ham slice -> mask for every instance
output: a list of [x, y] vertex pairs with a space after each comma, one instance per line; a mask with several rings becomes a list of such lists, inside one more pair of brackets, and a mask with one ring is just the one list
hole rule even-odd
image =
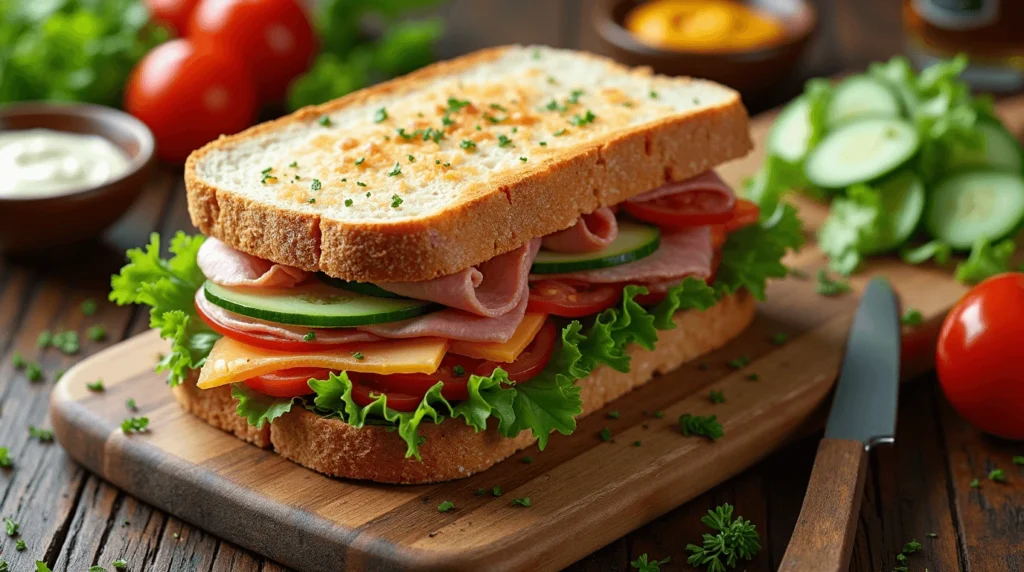
[[536, 239], [515, 250], [498, 256], [488, 261], [454, 274], [422, 282], [393, 282], [377, 283], [379, 287], [399, 295], [419, 300], [430, 301], [486, 318], [494, 318], [508, 314], [517, 308], [526, 296], [529, 271], [540, 245], [540, 239]]
[[272, 336], [285, 341], [300, 342], [306, 341], [305, 336], [311, 331], [315, 332], [317, 342], [335, 344], [341, 344], [380, 341], [381, 337], [365, 332], [350, 328], [313, 328], [280, 324], [243, 316], [216, 306], [207, 300], [200, 289], [196, 292], [195, 303], [199, 310], [214, 322], [228, 328], [245, 333]]
[[581, 216], [573, 226], [567, 229], [545, 236], [542, 243], [545, 249], [557, 252], [572, 253], [594, 252], [603, 249], [613, 242], [617, 236], [618, 230], [615, 214], [610, 208], [602, 207], [592, 213]]
[[575, 279], [590, 283], [627, 283], [650, 284], [669, 281], [689, 276], [710, 277], [714, 252], [709, 227], [694, 227], [685, 229], [671, 230], [662, 229], [661, 246], [651, 255], [633, 262], [607, 268], [559, 274], [537, 274], [529, 276], [531, 280], [559, 279]]
[[721, 210], [728, 210], [733, 208], [736, 198], [731, 188], [713, 171], [708, 171], [684, 181], [669, 183], [628, 199], [628, 202], [644, 202], [678, 194], [696, 191], [712, 192], [720, 195], [721, 205]]
[[295, 286], [309, 278], [310, 273], [297, 268], [273, 263], [242, 252], [232, 248], [216, 238], [209, 237], [201, 244], [197, 257], [197, 262], [200, 269], [209, 280], [221, 286], [238, 286], [272, 288], [285, 288]]
[[490, 318], [455, 309], [447, 309], [403, 321], [362, 327], [361, 330], [385, 338], [441, 337], [449, 339], [473, 342], [492, 342], [503, 343], [511, 339], [525, 315], [529, 292], [525, 279], [519, 295], [517, 305], [510, 311], [498, 317]]

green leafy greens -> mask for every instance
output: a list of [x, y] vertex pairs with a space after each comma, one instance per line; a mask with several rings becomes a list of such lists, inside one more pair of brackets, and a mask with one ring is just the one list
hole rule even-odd
[[119, 107], [127, 79], [134, 65], [153, 47], [169, 38], [168, 31], [151, 23], [145, 2], [138, 0], [0, 0], [0, 102], [31, 100], [81, 101]]
[[734, 569], [741, 560], [751, 560], [761, 550], [760, 539], [755, 526], [751, 522], [740, 517], [732, 518], [734, 507], [727, 503], [710, 511], [700, 520], [718, 534], [704, 534], [702, 545], [688, 544], [686, 550], [692, 554], [687, 560], [690, 565], [696, 567], [706, 567], [707, 572], [726, 572], [726, 566]]
[[[434, 61], [434, 46], [443, 29], [441, 21], [435, 18], [419, 20], [409, 19], [407, 12], [420, 11], [438, 4], [440, 0], [326, 0], [316, 4], [315, 16], [311, 20], [316, 24], [322, 50], [308, 71], [293, 82], [288, 92], [288, 106], [293, 110], [308, 105], [318, 104], [362, 88], [373, 82], [410, 72]], [[365, 20], [374, 20], [378, 25], [383, 23], [383, 31], [376, 37], [367, 35], [362, 25]]]
[[[232, 387], [238, 414], [259, 428], [299, 406], [325, 417], [340, 419], [353, 426], [382, 425], [394, 429], [407, 444], [407, 456], [418, 458], [423, 440], [418, 430], [423, 423], [460, 420], [478, 432], [495, 426], [502, 436], [513, 437], [529, 429], [543, 450], [553, 430], [568, 435], [576, 429], [575, 417], [583, 411], [579, 385], [575, 383], [603, 364], [623, 373], [630, 369], [629, 345], [636, 344], [648, 350], [655, 349], [659, 331], [676, 327], [672, 317], [681, 310], [709, 308], [724, 296], [745, 289], [758, 299], [764, 299], [767, 279], [785, 277], [787, 270], [780, 260], [787, 251], [801, 247], [804, 236], [794, 208], [784, 204], [758, 224], [732, 232], [724, 246], [716, 279], [713, 285], [692, 277], [669, 289], [662, 303], [647, 309], [634, 300], [647, 289], [637, 286], [625, 286], [621, 304], [594, 317], [588, 327], [575, 320], [565, 325], [550, 363], [539, 375], [520, 385], [509, 380], [505, 371], [497, 368], [491, 376], [469, 375], [468, 383], [469, 399], [453, 404], [441, 395], [441, 381], [429, 389], [414, 412], [400, 412], [388, 407], [384, 393], [363, 407], [352, 399], [353, 384], [344, 372], [308, 382], [314, 395], [309, 398], [288, 399], [267, 397], [237, 383]], [[218, 336], [196, 315], [192, 299], [205, 280], [195, 260], [204, 237], [177, 233], [169, 243], [170, 258], [162, 259], [160, 237], [152, 234], [148, 246], [128, 251], [129, 262], [112, 280], [111, 300], [119, 304], [138, 303], [150, 305], [150, 323], [172, 342], [172, 350], [159, 362], [158, 371], [167, 371], [169, 384], [175, 385], [185, 380], [192, 369], [201, 368]]]

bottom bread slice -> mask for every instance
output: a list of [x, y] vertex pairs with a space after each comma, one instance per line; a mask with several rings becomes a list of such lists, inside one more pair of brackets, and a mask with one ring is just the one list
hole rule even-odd
[[[357, 429], [340, 420], [323, 418], [299, 406], [260, 430], [251, 426], [235, 413], [236, 403], [231, 397], [229, 386], [200, 391], [191, 380], [172, 389], [174, 394], [185, 409], [212, 425], [260, 447], [273, 449], [279, 454], [301, 465], [332, 476], [404, 484], [420, 484], [463, 478], [488, 468], [533, 443], [536, 439], [527, 430], [512, 438], [501, 437], [494, 427], [480, 433], [461, 422], [422, 423], [418, 431], [426, 440], [419, 448], [423, 461], [405, 458], [406, 444], [395, 432], [379, 426], [367, 426]], [[661, 374], [721, 347], [741, 333], [753, 320], [756, 301], [745, 291], [724, 297], [709, 310], [681, 312], [674, 317], [677, 328], [660, 332], [656, 350], [648, 351], [635, 345], [626, 350], [631, 357], [631, 371], [624, 373], [602, 366], [580, 382], [584, 416]]]

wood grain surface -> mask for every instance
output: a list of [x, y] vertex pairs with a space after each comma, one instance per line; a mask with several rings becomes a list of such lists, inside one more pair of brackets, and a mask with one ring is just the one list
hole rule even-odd
[[[182, 412], [151, 368], [164, 344], [151, 332], [98, 354], [69, 371], [54, 390], [51, 415], [59, 439], [72, 457], [121, 488], [189, 522], [288, 565], [305, 570], [388, 568], [435, 570], [557, 570], [734, 475], [800, 434], [830, 392], [856, 302], [856, 295], [828, 298], [816, 295], [814, 281], [795, 277], [773, 283], [752, 327], [726, 348], [658, 379], [582, 420], [574, 436], [553, 438], [546, 452], [528, 449], [529, 465], [519, 455], [469, 479], [437, 485], [398, 487], [328, 479], [214, 429]], [[851, 281], [859, 292], [873, 275], [886, 275], [902, 296], [912, 298], [928, 323], [936, 323], [965, 290], [943, 270], [929, 266], [912, 267], [891, 259], [879, 259]], [[681, 436], [676, 421], [681, 414], [718, 415], [727, 436], [716, 442]], [[127, 397], [136, 398], [142, 414], [151, 418], [152, 433], [127, 437], [118, 429]], [[822, 261], [813, 244], [788, 261], [811, 276]], [[735, 185], [759, 161], [756, 155], [722, 170], [723, 176]], [[800, 212], [812, 230], [822, 218], [822, 206], [804, 202]], [[756, 142], [762, 141], [772, 117], [756, 119], [751, 129]], [[738, 371], [725, 365], [736, 356], [747, 356], [751, 363]], [[85, 384], [102, 377], [108, 389], [101, 393], [87, 391]], [[501, 486], [503, 496], [474, 496], [473, 491]], [[782, 347], [771, 344], [772, 333], [782, 331], [791, 337]], [[707, 397], [709, 390], [723, 391], [727, 403], [715, 405]], [[1004, 102], [1002, 111], [1018, 114], [1024, 101]], [[511, 506], [512, 497], [531, 497], [530, 508]], [[437, 503], [454, 501], [456, 510], [439, 514]], [[596, 436], [606, 426], [615, 437], [607, 444]], [[617, 419], [606, 418], [611, 409], [620, 413]]]
[[[129, 571], [204, 572], [284, 572], [284, 566], [190, 524], [120, 490], [73, 462], [58, 445], [29, 438], [28, 426], [49, 427], [48, 402], [56, 375], [76, 362], [147, 329], [147, 311], [104, 303], [111, 275], [124, 263], [124, 250], [144, 243], [150, 232], [194, 231], [187, 216], [180, 170], [164, 165], [152, 178], [138, 203], [106, 235], [73, 248], [27, 256], [0, 255], [0, 446], [8, 446], [14, 467], [0, 470], [0, 516], [17, 520], [26, 550], [15, 551], [15, 538], [0, 539], [0, 557], [15, 571], [32, 570], [39, 559], [56, 571], [80, 571], [124, 557]], [[1024, 454], [1024, 445], [990, 438], [953, 413], [931, 373], [901, 387], [896, 445], [872, 451], [850, 569], [857, 572], [889, 571], [899, 564], [895, 557], [907, 541], [917, 538], [925, 548], [909, 559], [910, 570], [995, 572], [1024, 570], [1024, 521], [1019, 514], [1024, 498], [1024, 467], [1012, 466], [1011, 457]], [[687, 571], [685, 545], [709, 530], [699, 520], [710, 509], [727, 501], [756, 525], [764, 549], [743, 568], [749, 572], [776, 570], [797, 519], [818, 441], [813, 433], [772, 454], [741, 473], [667, 513], [609, 543], [566, 568], [570, 572], [636, 572], [629, 563], [642, 554], [673, 560], [660, 568], [665, 572]], [[439, 10], [447, 29], [439, 51], [441, 58], [508, 42], [531, 42], [594, 50], [596, 46], [589, 13], [597, 3], [593, 0], [449, 0]], [[744, 101], [753, 114], [779, 104], [798, 93], [805, 78], [844, 72], [899, 53], [904, 45], [900, 20], [901, 3], [893, 0], [812, 0], [820, 15], [820, 27], [800, 67], [762, 99]], [[83, 339], [81, 351], [71, 356], [35, 347], [41, 330], [83, 329], [96, 324], [106, 325], [107, 338], [99, 343]], [[14, 352], [41, 363], [45, 379], [35, 384], [10, 364]], [[78, 304], [89, 298], [101, 301], [96, 316], [83, 317]], [[1004, 485], [985, 479], [992, 468], [1004, 468], [1009, 479]], [[1024, 132], [1024, 113], [1011, 117], [1016, 134]], [[904, 295], [904, 304], [916, 307], [917, 299]], [[157, 384], [150, 391], [167, 391]], [[981, 486], [968, 485], [977, 477]]]
[[841, 572], [848, 569], [856, 530], [856, 519], [859, 514], [867, 465], [868, 453], [863, 443], [856, 440], [825, 438], [819, 445], [805, 498], [789, 545], [783, 557], [779, 572]]

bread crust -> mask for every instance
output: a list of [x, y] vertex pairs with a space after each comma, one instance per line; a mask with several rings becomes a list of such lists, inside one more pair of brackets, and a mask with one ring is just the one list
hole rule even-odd
[[[197, 173], [197, 165], [210, 155], [228, 149], [238, 141], [251, 138], [349, 106], [358, 105], [383, 95], [416, 90], [424, 82], [498, 58], [514, 45], [479, 51], [450, 61], [434, 64], [411, 74], [351, 94], [322, 105], [305, 108], [293, 114], [214, 141], [190, 155], [184, 169], [191, 220], [205, 235], [214, 236], [238, 249], [264, 259], [357, 282], [421, 281], [451, 274], [514, 249], [531, 240], [571, 226], [579, 216], [620, 202], [668, 182], [686, 179], [747, 153], [752, 147], [748, 132], [748, 115], [737, 93], [724, 104], [710, 106], [583, 143], [535, 167], [496, 175], [486, 185], [477, 183], [465, 193], [468, 198], [440, 212], [404, 221], [345, 222], [321, 217], [316, 213], [291, 210], [251, 200], [240, 194], [207, 183]], [[586, 53], [580, 56], [608, 61]], [[684, 77], [665, 81], [693, 81]], [[631, 72], [650, 75], [649, 69]]]
[[[427, 439], [420, 447], [422, 462], [405, 458], [406, 445], [396, 432], [373, 426], [357, 429], [339, 420], [323, 418], [298, 406], [259, 432], [235, 414], [235, 403], [227, 386], [203, 391], [188, 382], [173, 391], [186, 409], [215, 426], [261, 447], [271, 446], [281, 455], [303, 466], [331, 476], [399, 484], [421, 484], [463, 478], [488, 468], [533, 443], [535, 439], [527, 430], [513, 438], [502, 438], [494, 427], [479, 433], [462, 423], [447, 421], [439, 425], [424, 421], [418, 432]], [[630, 373], [622, 373], [601, 366], [580, 382], [584, 417], [656, 376], [721, 347], [742, 332], [753, 320], [756, 301], [745, 291], [725, 297], [709, 310], [681, 312], [674, 317], [677, 328], [660, 332], [657, 348], [652, 352], [633, 344], [626, 352], [632, 357]]]

